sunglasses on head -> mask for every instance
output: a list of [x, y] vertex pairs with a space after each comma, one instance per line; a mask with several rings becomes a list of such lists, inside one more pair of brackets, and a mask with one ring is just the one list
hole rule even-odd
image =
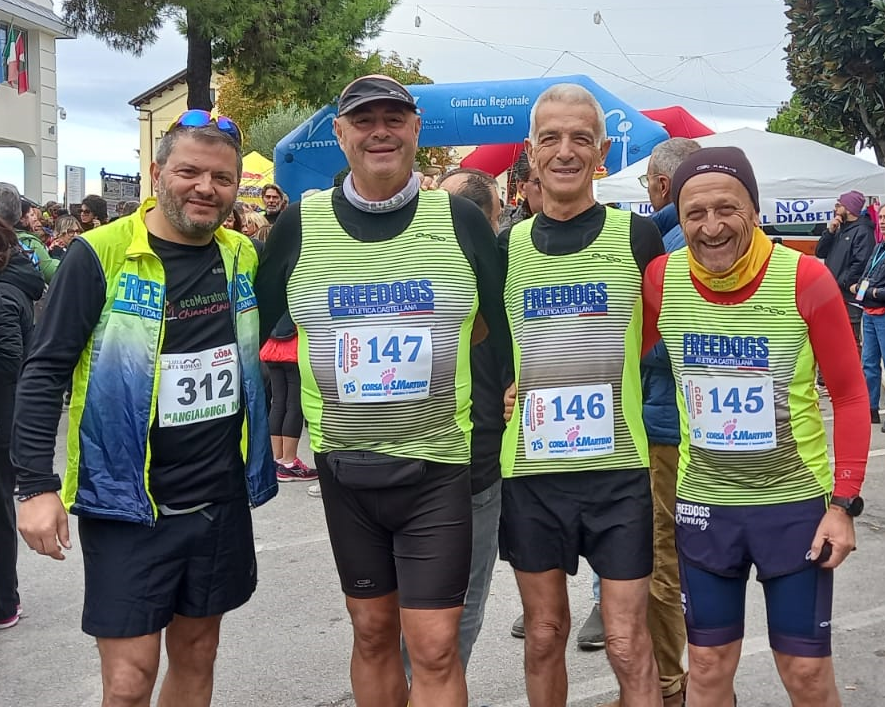
[[234, 121], [225, 116], [215, 116], [208, 111], [200, 109], [191, 109], [186, 111], [170, 124], [168, 131], [170, 131], [177, 127], [203, 127], [212, 123], [216, 124], [219, 130], [232, 138], [238, 146], [242, 146], [242, 134], [239, 128]]

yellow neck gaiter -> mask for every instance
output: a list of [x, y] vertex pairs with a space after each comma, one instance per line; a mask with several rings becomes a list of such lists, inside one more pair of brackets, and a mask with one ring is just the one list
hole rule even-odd
[[773, 244], [759, 227], [755, 227], [749, 250], [726, 271], [717, 273], [708, 270], [695, 259], [689, 248], [688, 253], [688, 259], [691, 273], [705, 286], [714, 291], [736, 291], [746, 286], [758, 275], [772, 252]]

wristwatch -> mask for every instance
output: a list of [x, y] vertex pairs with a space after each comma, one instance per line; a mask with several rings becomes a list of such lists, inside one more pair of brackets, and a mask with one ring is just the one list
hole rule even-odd
[[846, 497], [834, 496], [830, 498], [830, 504], [840, 507], [845, 511], [848, 516], [853, 517], [857, 517], [862, 514], [864, 507], [864, 502], [861, 496]]

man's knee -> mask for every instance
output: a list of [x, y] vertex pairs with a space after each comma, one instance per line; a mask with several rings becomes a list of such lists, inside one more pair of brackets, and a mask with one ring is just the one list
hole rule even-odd
[[531, 617], [526, 614], [525, 619], [526, 639], [525, 652], [527, 660], [534, 659], [542, 660], [551, 658], [563, 653], [568, 639], [569, 627], [569, 620], [567, 616], [548, 615], [537, 617]]
[[115, 661], [110, 665], [103, 665], [102, 669], [103, 681], [103, 707], [139, 707], [149, 704], [154, 685], [156, 681], [158, 668], [154, 666], [132, 662]]
[[606, 653], [616, 673], [627, 673], [639, 670], [644, 670], [652, 652], [650, 635], [645, 627], [637, 627], [636, 629], [627, 633], [618, 633], [610, 634], [607, 630], [606, 641]]
[[409, 648], [411, 662], [415, 671], [434, 672], [444, 672], [450, 670], [460, 661], [457, 638], [457, 629], [453, 632], [444, 632], [411, 637]]
[[393, 604], [389, 607], [376, 606], [370, 607], [358, 600], [354, 602], [348, 602], [353, 627], [355, 646], [362, 653], [377, 653], [390, 650], [392, 645], [394, 650], [399, 650], [400, 625], [397, 605]]
[[736, 666], [728, 646], [708, 647], [700, 648], [692, 646], [689, 653], [689, 659], [691, 680], [701, 687], [707, 688], [714, 687], [724, 679], [730, 679]]
[[[792, 695], [805, 695], [812, 696], [825, 694], [834, 687], [834, 679], [831, 658], [805, 658], [793, 657], [781, 662], [781, 677], [787, 690]], [[694, 676], [694, 666], [692, 666], [692, 676]]]
[[170, 667], [205, 672], [213, 669], [219, 643], [220, 617], [212, 617], [204, 619], [187, 619], [177, 616], [166, 630], [166, 648]]

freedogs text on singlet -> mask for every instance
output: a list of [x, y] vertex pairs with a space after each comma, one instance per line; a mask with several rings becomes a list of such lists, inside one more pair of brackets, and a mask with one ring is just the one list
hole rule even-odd
[[523, 291], [525, 319], [532, 319], [565, 316], [604, 316], [608, 314], [608, 301], [607, 284], [603, 282], [566, 284], [527, 288]]
[[332, 318], [357, 317], [394, 314], [409, 315], [433, 314], [435, 304], [435, 297], [431, 280], [423, 279], [387, 282], [354, 284], [337, 284], [329, 286], [327, 292], [329, 312]]
[[711, 333], [688, 332], [683, 335], [683, 362], [687, 366], [722, 367], [720, 368], [769, 370], [769, 340], [767, 336], [729, 336]]

